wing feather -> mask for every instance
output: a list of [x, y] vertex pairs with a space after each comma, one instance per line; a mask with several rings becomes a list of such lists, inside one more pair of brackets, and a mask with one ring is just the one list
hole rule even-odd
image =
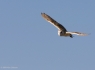
[[50, 23], [52, 24], [57, 28], [59, 29], [57, 30], [64, 30], [66, 32], [67, 31], [64, 26], [63, 26], [52, 18], [48, 15], [44, 13], [41, 13], [42, 17]]
[[89, 34], [78, 32], [67, 32], [65, 33], [75, 34], [81, 36], [85, 36], [89, 35]]

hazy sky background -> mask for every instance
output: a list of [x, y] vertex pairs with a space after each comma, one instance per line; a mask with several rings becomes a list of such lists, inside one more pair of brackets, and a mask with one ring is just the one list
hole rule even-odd
[[[95, 68], [95, 0], [0, 0], [0, 70], [5, 70], [4, 67], [11, 67], [6, 69], [18, 70], [94, 70]], [[66, 37], [62, 37], [58, 36], [57, 31], [57, 29], [52, 25], [43, 19], [41, 15], [41, 12], [45, 12], [57, 21], [66, 27], [68, 31], [77, 31], [87, 33], [92, 33], [88, 36], [83, 37], [74, 35], [74, 38]], [[13, 67], [18, 67], [16, 68], [11, 68]]]

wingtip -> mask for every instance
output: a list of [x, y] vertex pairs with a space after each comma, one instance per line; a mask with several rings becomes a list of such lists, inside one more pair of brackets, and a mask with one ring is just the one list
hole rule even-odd
[[41, 14], [43, 14], [42, 11]]
[[42, 13], [41, 11], [41, 15], [44, 14], [46, 13]]
[[41, 14], [43, 14], [42, 11]]
[[41, 12], [41, 14], [43, 17], [47, 14]]

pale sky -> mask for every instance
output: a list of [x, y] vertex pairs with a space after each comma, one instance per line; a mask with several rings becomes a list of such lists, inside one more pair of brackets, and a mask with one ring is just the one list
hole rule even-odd
[[[6, 69], [19, 70], [94, 70], [95, 68], [95, 0], [0, 0], [0, 70]], [[69, 31], [77, 31], [86, 33], [90, 33], [90, 35], [88, 36], [83, 37], [75, 35], [74, 34], [74, 38], [66, 37], [62, 37], [58, 36], [57, 31], [57, 29], [52, 25], [43, 19], [41, 15], [41, 12], [43, 12], [49, 15], [61, 24]]]

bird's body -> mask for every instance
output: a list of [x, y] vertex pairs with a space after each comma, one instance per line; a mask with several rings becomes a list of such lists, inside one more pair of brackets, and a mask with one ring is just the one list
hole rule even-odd
[[67, 33], [63, 31], [58, 30], [58, 34], [59, 36], [63, 36], [68, 37], [69, 35], [72, 39], [73, 38], [72, 34], [68, 33]]
[[72, 38], [73, 38], [72, 34], [80, 35], [83, 36], [88, 35], [83, 33], [77, 32], [68, 32], [64, 26], [63, 26], [52, 18], [48, 15], [44, 13], [41, 13], [42, 17], [50, 23], [54, 25], [58, 30], [58, 34], [59, 36], [63, 36], [67, 37], [68, 36]]

